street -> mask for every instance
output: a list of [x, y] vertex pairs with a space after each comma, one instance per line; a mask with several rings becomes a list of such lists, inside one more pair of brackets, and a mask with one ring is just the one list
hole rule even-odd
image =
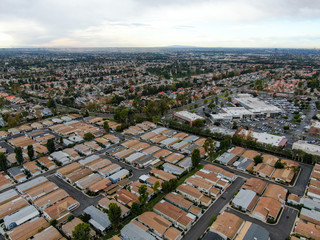
[[216, 215], [216, 217], [219, 213], [224, 207], [234, 196], [234, 195], [241, 187], [244, 184], [245, 180], [239, 177], [237, 177], [237, 178], [226, 190], [212, 205], [205, 213], [206, 214], [202, 215], [196, 224], [191, 227], [191, 228], [183, 238], [183, 240], [191, 240], [200, 238], [202, 235], [207, 229], [210, 223], [212, 216]]
[[97, 205], [98, 201], [104, 197], [100, 195], [99, 195], [95, 197], [89, 197], [84, 194], [73, 186], [71, 185], [59, 178], [55, 175], [51, 175], [47, 177], [50, 181], [54, 182], [57, 186], [64, 190], [71, 196], [80, 203], [80, 205], [77, 209], [72, 212], [75, 216], [78, 216], [82, 214], [84, 209], [92, 205], [94, 206]]

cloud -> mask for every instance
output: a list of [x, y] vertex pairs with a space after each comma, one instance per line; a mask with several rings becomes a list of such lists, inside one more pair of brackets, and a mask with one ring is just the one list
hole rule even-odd
[[[233, 39], [238, 39], [259, 45], [268, 46], [262, 37], [266, 37], [282, 44], [281, 38], [289, 40], [286, 36], [293, 36], [299, 31], [307, 36], [313, 33], [320, 33], [317, 26], [320, 21], [320, 1], [316, 0], [229, 0], [160, 0], [156, 1], [144, 0], [66, 0], [0, 0], [0, 47], [43, 46], [88, 46], [161, 46], [177, 44], [181, 45], [210, 46], [219, 43], [236, 43]], [[258, 34], [262, 38], [251, 38]], [[309, 39], [313, 43], [317, 40]], [[239, 45], [244, 44], [238, 40]]]

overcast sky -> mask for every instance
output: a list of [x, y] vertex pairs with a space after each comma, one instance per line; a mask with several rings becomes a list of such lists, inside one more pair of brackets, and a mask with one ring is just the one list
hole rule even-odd
[[320, 0], [110, 0], [0, 0], [0, 47], [155, 47], [175, 45], [181, 45], [205, 47], [285, 47], [320, 48]]

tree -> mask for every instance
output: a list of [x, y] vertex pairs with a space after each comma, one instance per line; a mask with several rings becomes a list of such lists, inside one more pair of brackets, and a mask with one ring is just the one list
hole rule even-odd
[[108, 216], [111, 223], [114, 229], [118, 229], [117, 228], [120, 222], [121, 216], [121, 208], [115, 203], [110, 203], [109, 205]]
[[83, 117], [88, 117], [89, 115], [89, 114], [88, 110], [84, 110], [86, 111], [84, 112]]
[[49, 99], [46, 104], [47, 107], [50, 108], [56, 108], [56, 104], [54, 100], [53, 99]]
[[91, 133], [85, 133], [84, 136], [84, 140], [86, 141], [90, 141], [94, 139], [96, 137]]
[[308, 153], [305, 153], [303, 156], [303, 161], [306, 163], [311, 164], [313, 161], [313, 155]]
[[158, 181], [156, 181], [153, 186], [153, 191], [156, 193], [160, 192], [159, 191], [160, 186], [160, 182]]
[[233, 124], [232, 129], [238, 129], [238, 125], [236, 121], [233, 121]]
[[137, 216], [141, 214], [142, 212], [142, 211], [138, 203], [134, 202], [133, 203], [131, 207], [131, 214], [132, 212], [133, 216]]
[[139, 199], [140, 203], [143, 205], [147, 202], [148, 198], [148, 194], [149, 195], [147, 191], [147, 186], [143, 184], [143, 185], [140, 186], [138, 190], [139, 196], [140, 194]]
[[107, 120], [106, 122], [105, 120], [104, 125], [104, 129], [106, 133], [109, 133], [110, 131], [109, 125]]
[[263, 162], [263, 157], [259, 155], [258, 155], [255, 157], [254, 158], [255, 165], [256, 165]]
[[27, 150], [29, 158], [29, 160], [32, 160], [34, 156], [34, 152], [33, 145], [28, 145]]
[[200, 119], [196, 119], [193, 123], [192, 126], [195, 127], [200, 128], [204, 126], [204, 120]]
[[208, 155], [211, 160], [215, 152], [215, 144], [212, 139], [211, 137], [208, 137], [205, 142], [203, 146]]
[[289, 126], [288, 125], [284, 125], [286, 126], [283, 126], [284, 131], [285, 130], [289, 130]]
[[52, 153], [55, 151], [55, 147], [54, 140], [52, 139], [50, 139], [48, 140], [46, 145], [49, 152]]
[[7, 163], [7, 159], [4, 153], [0, 153], [0, 167], [1, 171], [6, 171], [8, 166]]
[[191, 158], [192, 160], [192, 165], [194, 168], [198, 167], [199, 164], [201, 160], [200, 150], [197, 148], [193, 150]]
[[174, 190], [175, 190], [175, 187], [176, 189], [178, 183], [177, 179], [171, 179], [168, 181], [163, 182], [161, 186], [162, 190], [164, 193], [168, 193]]
[[35, 114], [37, 118], [37, 119], [41, 120], [42, 118], [42, 113], [40, 109], [38, 109], [40, 108], [36, 109]]
[[14, 151], [15, 151], [16, 157], [17, 162], [20, 164], [22, 164], [24, 160], [22, 151], [21, 147], [16, 147]]
[[274, 167], [277, 169], [283, 169], [284, 168], [284, 164], [279, 160], [278, 160], [275, 165]]
[[89, 240], [91, 238], [90, 233], [90, 227], [88, 223], [81, 223], [77, 225], [72, 233], [72, 240]]

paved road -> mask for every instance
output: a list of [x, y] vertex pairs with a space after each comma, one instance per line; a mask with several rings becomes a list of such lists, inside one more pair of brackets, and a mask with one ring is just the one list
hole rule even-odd
[[[264, 178], [260, 178], [262, 179], [268, 183], [275, 184], [282, 186], [286, 188], [292, 193], [299, 195], [299, 196], [303, 196], [307, 185], [309, 180], [310, 175], [312, 171], [313, 166], [307, 164], [299, 163], [301, 167], [301, 171], [295, 186], [291, 187], [286, 186], [282, 184], [274, 182]], [[203, 164], [211, 164], [232, 172], [235, 174], [248, 179], [249, 178], [254, 178], [252, 177], [258, 178], [257, 176], [230, 168], [228, 166], [222, 165], [215, 163], [206, 161], [202, 161]]]
[[212, 216], [215, 215], [217, 216], [219, 213], [224, 207], [233, 197], [236, 191], [238, 191], [244, 183], [246, 181], [242, 178], [238, 177], [229, 187], [213, 204], [198, 221], [188, 232], [183, 238], [183, 240], [195, 240], [199, 238], [207, 229], [210, 223]]
[[242, 213], [230, 208], [229, 208], [225, 211], [227, 211], [236, 215], [247, 221], [249, 221], [257, 224], [263, 227], [268, 231], [269, 231], [271, 240], [283, 240], [287, 238], [290, 234], [297, 215], [298, 214], [298, 210], [291, 208], [284, 209], [278, 224], [274, 225], [267, 224], [260, 221], [247, 215], [247, 214]]
[[80, 203], [80, 206], [75, 210], [73, 212], [74, 215], [77, 216], [81, 215], [83, 212], [83, 210], [89, 206], [93, 205], [97, 205], [98, 201], [104, 197], [100, 195], [96, 197], [91, 198], [87, 196], [73, 186], [72, 186], [56, 176], [57, 175], [51, 175], [47, 177], [49, 178], [48, 179], [53, 182], [59, 187], [63, 189], [71, 196]]
[[7, 150], [8, 154], [10, 154], [14, 153], [14, 151], [13, 147], [10, 146], [7, 142], [3, 141], [1, 142], [0, 143], [0, 147], [5, 148]]
[[109, 160], [113, 163], [115, 163], [119, 165], [123, 168], [129, 170], [131, 169], [132, 171], [132, 177], [130, 179], [133, 181], [139, 180], [139, 177], [144, 174], [148, 174], [150, 170], [150, 168], [138, 169], [135, 168], [127, 164], [126, 164], [122, 161], [117, 160], [109, 156], [104, 155], [100, 155], [100, 157], [105, 158], [107, 158]]

